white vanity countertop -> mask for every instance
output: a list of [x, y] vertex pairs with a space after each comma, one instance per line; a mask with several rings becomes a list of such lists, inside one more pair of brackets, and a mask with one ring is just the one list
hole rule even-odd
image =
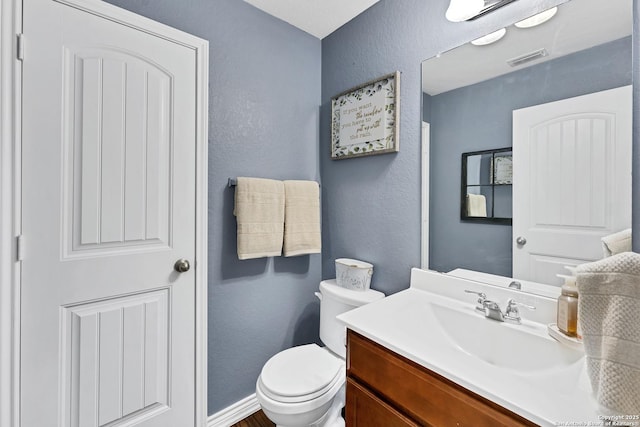
[[[349, 328], [403, 356], [508, 409], [541, 426], [578, 425], [598, 425], [597, 403], [593, 399], [583, 357], [567, 366], [528, 370], [493, 365], [478, 357], [468, 353], [451, 340], [430, 308], [434, 304], [468, 309], [468, 297], [458, 300], [414, 286], [412, 275], [412, 287], [376, 302], [345, 313], [337, 317]], [[541, 339], [550, 339], [546, 333], [546, 325], [527, 321], [523, 312], [523, 325], [515, 325], [496, 322], [498, 328], [527, 328], [528, 333], [538, 334]], [[472, 283], [463, 281], [457, 284], [460, 289], [474, 287]], [[477, 322], [495, 322], [478, 314]], [[457, 278], [447, 278], [446, 281], [461, 280]], [[485, 292], [490, 296], [492, 288]]]

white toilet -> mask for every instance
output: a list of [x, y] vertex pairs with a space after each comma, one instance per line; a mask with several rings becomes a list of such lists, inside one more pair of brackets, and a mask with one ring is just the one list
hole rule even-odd
[[346, 289], [338, 286], [335, 280], [327, 280], [320, 283], [320, 293], [315, 293], [321, 299], [320, 322], [320, 338], [327, 347], [321, 347], [315, 344], [302, 345], [285, 350], [271, 357], [265, 364], [257, 381], [256, 390], [257, 399], [268, 418], [279, 426], [299, 427], [303, 426], [326, 427], [343, 427], [345, 422], [341, 415], [341, 411], [345, 403], [345, 383], [346, 327], [336, 319], [337, 315], [382, 298], [385, 294], [374, 290], [359, 291]]

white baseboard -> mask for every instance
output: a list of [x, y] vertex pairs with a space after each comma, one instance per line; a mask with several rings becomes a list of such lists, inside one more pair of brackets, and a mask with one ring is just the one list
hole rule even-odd
[[210, 416], [207, 421], [207, 427], [229, 427], [236, 423], [253, 414], [259, 410], [259, 406], [255, 393]]

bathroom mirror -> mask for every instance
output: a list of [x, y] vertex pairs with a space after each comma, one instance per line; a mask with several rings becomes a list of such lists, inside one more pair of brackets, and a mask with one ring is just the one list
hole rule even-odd
[[512, 224], [512, 148], [508, 148], [462, 153], [461, 169], [460, 216], [462, 221], [502, 224]]
[[[424, 61], [422, 65], [422, 117], [429, 131], [423, 135], [423, 146], [429, 146], [429, 187], [422, 192], [428, 194], [429, 218], [429, 264], [422, 267], [444, 272], [458, 269], [559, 286], [561, 282], [556, 273], [567, 273], [563, 265], [574, 265], [602, 258], [601, 237], [631, 227], [630, 156], [616, 156], [609, 141], [626, 139], [630, 151], [631, 126], [620, 118], [621, 130], [613, 130], [611, 120], [597, 114], [599, 99], [586, 117], [559, 112], [553, 120], [538, 115], [549, 106], [576, 101], [579, 106], [587, 105], [592, 94], [615, 92], [624, 99], [613, 103], [630, 109], [632, 68], [631, 54], [632, 0], [572, 0], [559, 5], [548, 21], [534, 27], [527, 22], [509, 26], [494, 35], [498, 40], [490, 44], [467, 44]], [[463, 154], [491, 150], [497, 147], [512, 147], [513, 199], [512, 205], [513, 225], [472, 221], [461, 217], [461, 189], [463, 185], [461, 159]], [[544, 240], [555, 250], [568, 245], [570, 233], [591, 235], [589, 242], [578, 239], [565, 254], [547, 254], [537, 251], [538, 241]], [[520, 143], [529, 137], [536, 134], [537, 141], [562, 139], [563, 144], [530, 146]], [[524, 171], [528, 182], [538, 184], [537, 193], [520, 187]], [[621, 184], [613, 174], [615, 170], [622, 171], [629, 181]], [[610, 219], [610, 212], [620, 212], [621, 219]], [[515, 230], [526, 220], [525, 231]], [[582, 146], [589, 147], [587, 152], [575, 149]], [[597, 193], [603, 189], [613, 190], [608, 193]], [[543, 131], [536, 125], [546, 123]], [[563, 226], [566, 234], [557, 234]], [[532, 227], [531, 218], [538, 220]]]

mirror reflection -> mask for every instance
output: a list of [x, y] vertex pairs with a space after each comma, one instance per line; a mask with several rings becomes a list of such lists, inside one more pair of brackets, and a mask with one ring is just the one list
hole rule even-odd
[[511, 224], [512, 212], [512, 151], [510, 147], [501, 149], [480, 151], [480, 152], [463, 153], [461, 166], [462, 174], [461, 203], [460, 218], [464, 221], [476, 221], [506, 224]]
[[[531, 26], [538, 18], [507, 27], [489, 44], [486, 39], [467, 44], [423, 62], [423, 121], [428, 123], [429, 169], [429, 269], [447, 272], [462, 269], [559, 286], [563, 282], [555, 275], [567, 273], [565, 267], [603, 258], [606, 252], [605, 242], [617, 233], [628, 234], [631, 222], [631, 58], [632, 0], [573, 0], [559, 6], [546, 22]], [[481, 154], [470, 155], [460, 164], [463, 153], [480, 153], [497, 147], [512, 147], [511, 162], [499, 161], [501, 170], [496, 172], [496, 159], [489, 169], [495, 180], [510, 168], [512, 199], [511, 206], [497, 205], [491, 192], [491, 173], [472, 172], [490, 159]], [[486, 220], [486, 218], [513, 218], [512, 226]], [[467, 195], [480, 202], [470, 215]], [[483, 216], [482, 200], [473, 196], [483, 196], [486, 207], [485, 221], [471, 220]], [[466, 179], [461, 171], [466, 166]]]

